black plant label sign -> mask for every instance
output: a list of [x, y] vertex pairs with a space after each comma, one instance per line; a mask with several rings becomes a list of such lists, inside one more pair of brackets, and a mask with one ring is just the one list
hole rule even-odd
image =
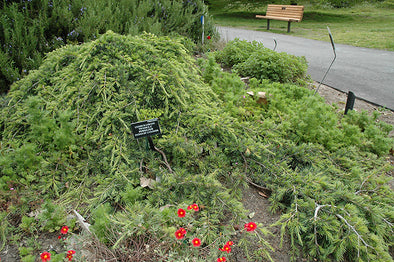
[[134, 123], [131, 124], [132, 131], [135, 139], [137, 139], [143, 137], [151, 136], [161, 134], [159, 123], [157, 118], [153, 119]]

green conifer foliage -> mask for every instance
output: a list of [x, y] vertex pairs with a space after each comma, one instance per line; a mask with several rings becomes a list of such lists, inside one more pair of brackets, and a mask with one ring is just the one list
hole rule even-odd
[[[150, 234], [159, 239], [166, 237], [173, 239], [173, 232], [168, 228], [173, 226], [174, 218], [170, 220], [161, 212], [173, 212], [174, 208], [163, 211], [158, 208], [197, 202], [210, 207], [200, 212], [207, 219], [199, 221], [194, 225], [207, 235], [206, 243], [215, 241], [225, 211], [234, 223], [241, 218], [243, 209], [237, 199], [239, 191], [232, 192], [219, 181], [227, 171], [217, 171], [222, 167], [228, 170], [224, 146], [230, 146], [235, 138], [231, 124], [232, 118], [225, 115], [216, 102], [217, 96], [208, 85], [203, 82], [194, 59], [182, 43], [190, 44], [189, 40], [178, 37], [160, 37], [146, 33], [139, 36], [122, 36], [110, 31], [94, 41], [80, 45], [68, 45], [48, 54], [41, 67], [14, 84], [5, 99], [8, 104], [1, 108], [0, 131], [0, 192], [8, 192], [11, 184], [17, 190], [30, 188], [23, 193], [33, 200], [39, 198], [54, 198], [63, 204], [86, 206], [85, 212], [93, 215], [93, 230], [100, 240], [117, 247], [127, 244], [130, 239], [141, 235], [145, 228], [150, 228]], [[131, 130], [130, 123], [158, 117], [162, 136], [153, 137], [155, 145], [164, 152], [147, 151], [144, 139], [134, 140]], [[159, 181], [153, 190], [139, 186], [141, 177]], [[211, 221], [210, 227], [203, 226], [206, 220]], [[120, 235], [113, 232], [125, 232]], [[235, 186], [243, 182], [239, 180]]]
[[230, 67], [241, 76], [253, 77], [259, 79], [268, 79], [275, 82], [288, 83], [301, 83], [306, 79], [307, 63], [305, 57], [297, 57], [283, 52], [279, 53], [264, 47], [263, 44], [256, 41], [250, 42], [243, 40], [235, 39], [228, 44], [221, 50], [215, 53], [216, 60], [225, 66]]
[[[67, 207], [80, 207], [91, 220], [91, 228], [99, 240], [111, 247], [118, 257], [128, 257], [136, 251], [130, 243], [150, 241], [160, 246], [148, 255], [159, 261], [197, 259], [204, 261], [216, 261], [218, 252], [216, 243], [242, 223], [246, 213], [240, 202], [242, 188], [251, 182], [263, 187], [269, 192], [273, 210], [283, 212], [277, 224], [282, 228], [282, 236], [289, 233], [293, 258], [302, 250], [309, 261], [349, 261], [355, 258], [361, 261], [391, 261], [389, 249], [393, 244], [394, 202], [393, 192], [386, 182], [391, 178], [386, 175], [392, 168], [385, 158], [394, 141], [386, 136], [392, 128], [376, 121], [376, 116], [353, 113], [343, 116], [308, 89], [289, 83], [274, 82], [264, 77], [251, 78], [247, 87], [237, 74], [224, 73], [215, 61], [216, 54], [211, 54], [197, 62], [190, 54], [190, 41], [179, 37], [160, 37], [147, 33], [137, 36], [122, 36], [110, 31], [94, 41], [80, 45], [68, 45], [48, 54], [41, 67], [14, 84], [8, 95], [1, 101], [0, 122], [0, 206], [15, 205], [21, 216], [34, 209], [35, 200], [53, 199]], [[188, 217], [188, 226], [198, 233], [206, 246], [197, 254], [192, 254], [174, 238], [175, 227], [180, 226], [176, 212], [178, 207], [186, 207], [192, 203], [199, 203], [201, 210]], [[153, 137], [156, 149], [148, 150], [144, 139], [135, 140], [131, 134], [130, 123], [158, 117], [162, 135]], [[259, 239], [260, 250], [245, 252], [250, 261], [262, 261], [261, 254], [268, 254], [270, 248], [263, 239]], [[57, 226], [63, 220], [61, 215], [43, 217], [35, 226], [39, 229]], [[247, 55], [227, 52], [227, 61], [248, 61]], [[267, 103], [259, 103], [255, 94], [261, 91], [266, 92]], [[1, 222], [0, 232], [12, 232], [7, 227], [10, 222]], [[151, 188], [141, 186], [141, 178], [148, 179]], [[24, 219], [19, 230], [24, 230], [31, 221]], [[54, 205], [47, 202], [41, 209], [53, 210]], [[239, 241], [239, 247], [247, 247], [245, 238]], [[50, 218], [51, 223], [42, 223]]]
[[[161, 130], [166, 133], [173, 129], [180, 112], [186, 113], [193, 112], [197, 105], [206, 105], [214, 96], [213, 92], [199, 81], [198, 72], [193, 60], [181, 43], [182, 39], [161, 38], [148, 34], [136, 37], [126, 37], [109, 32], [94, 42], [79, 46], [70, 45], [50, 53], [42, 67], [14, 85], [8, 96], [8, 106], [4, 108], [1, 123], [3, 149], [11, 152], [4, 161], [4, 170], [14, 179], [22, 174], [18, 170], [38, 169], [40, 173], [45, 173], [43, 167], [51, 168], [58, 165], [59, 181], [63, 179], [62, 172], [71, 172], [69, 160], [75, 164], [87, 157], [96, 157], [97, 165], [90, 167], [99, 172], [112, 173], [119, 159], [126, 163], [131, 161], [132, 154], [126, 153], [128, 148], [139, 147], [132, 139], [130, 123], [145, 120], [149, 117], [160, 117]], [[22, 160], [17, 157], [19, 150], [26, 151], [21, 153]], [[18, 163], [9, 160], [15, 158]]]
[[[393, 243], [393, 193], [387, 182], [392, 178], [385, 173], [393, 168], [384, 157], [394, 145], [394, 140], [387, 136], [393, 127], [377, 120], [377, 113], [370, 117], [366, 112], [353, 112], [345, 116], [337, 112], [335, 107], [325, 104], [322, 98], [303, 86], [272, 82], [279, 79], [267, 77], [266, 72], [258, 73], [248, 81], [248, 94], [237, 87], [241, 79], [223, 72], [209, 59], [200, 63], [203, 68], [204, 79], [211, 84], [226, 111], [240, 121], [239, 125], [234, 121], [231, 127], [244, 132], [236, 137], [241, 140], [239, 150], [243, 153], [242, 166], [247, 177], [259, 185], [272, 189], [271, 201], [273, 211], [282, 210], [283, 215], [276, 225], [281, 227], [283, 236], [289, 233], [293, 259], [298, 258], [300, 249], [308, 261], [392, 261], [389, 250]], [[236, 40], [229, 43], [223, 50], [214, 55], [219, 61], [227, 65], [239, 65], [247, 61], [255, 63], [257, 70], [262, 63], [264, 57], [259, 61], [253, 53], [249, 53], [252, 61], [244, 50], [254, 49], [257, 54], [265, 50], [255, 44]], [[267, 64], [267, 72], [278, 72], [282, 76], [287, 75], [283, 69], [275, 70], [281, 66], [277, 63]], [[258, 103], [258, 97], [250, 95], [265, 91], [267, 103]], [[290, 57], [282, 65], [286, 67], [286, 63], [295, 59]], [[235, 148], [227, 144], [225, 149]], [[236, 154], [229, 154], [235, 158]]]

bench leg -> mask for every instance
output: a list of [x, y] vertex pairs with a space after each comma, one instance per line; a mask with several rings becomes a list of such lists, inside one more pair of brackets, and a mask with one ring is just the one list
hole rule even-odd
[[267, 30], [271, 29], [270, 28], [270, 19], [267, 19]]
[[287, 33], [290, 33], [290, 28], [291, 22], [289, 20], [288, 23]]

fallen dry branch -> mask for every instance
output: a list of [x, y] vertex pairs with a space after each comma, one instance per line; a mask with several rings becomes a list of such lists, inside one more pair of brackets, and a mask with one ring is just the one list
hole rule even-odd
[[163, 161], [166, 166], [170, 172], [171, 173], [173, 173], [173, 171], [167, 160], [167, 158], [164, 152], [158, 148], [156, 147], [153, 148], [162, 155], [163, 159]]
[[271, 195], [272, 192], [273, 191], [265, 187], [259, 185], [253, 182], [252, 182], [250, 178], [246, 177], [245, 179], [247, 183], [248, 182], [251, 185], [257, 188], [266, 192], [268, 196]]
[[265, 192], [266, 194], [263, 196], [267, 198], [271, 195], [272, 192], [273, 191], [265, 187], [259, 185], [255, 183], [248, 177], [247, 176], [247, 172], [248, 166], [247, 161], [244, 155], [242, 153], [241, 155], [243, 158], [245, 166], [245, 178], [246, 182], [255, 187]]

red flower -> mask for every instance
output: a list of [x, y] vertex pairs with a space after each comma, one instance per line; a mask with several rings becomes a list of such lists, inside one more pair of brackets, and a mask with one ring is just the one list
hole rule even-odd
[[50, 260], [51, 258], [51, 254], [48, 252], [43, 252], [40, 256], [40, 257], [42, 261], [42, 262], [46, 262]]
[[68, 260], [68, 261], [72, 261], [73, 257], [73, 255], [71, 254], [67, 254], [66, 257]]
[[199, 207], [195, 202], [192, 206], [192, 209], [195, 211], [199, 211]]
[[58, 236], [58, 239], [61, 239], [61, 236]]
[[178, 208], [178, 212], [176, 213], [178, 213], [178, 217], [182, 217], [180, 218], [185, 217], [186, 213], [186, 211], [185, 210], [180, 208], [179, 210]]
[[60, 234], [67, 234], [69, 229], [68, 226], [64, 226], [62, 227], [60, 232], [62, 233]]
[[222, 258], [218, 258], [217, 261], [218, 262], [225, 262], [226, 261], [226, 257], [220, 257]]
[[211, 36], [208, 35], [207, 38], [209, 41], [211, 38]]
[[187, 232], [186, 229], [182, 228], [178, 228], [180, 229], [177, 231], [180, 231], [184, 236]]
[[194, 238], [192, 241], [193, 246], [195, 247], [199, 247], [201, 244], [201, 240], [198, 238]]
[[253, 222], [250, 222], [246, 224], [245, 223], [244, 228], [248, 231], [254, 231], [256, 229], [257, 225]]
[[175, 237], [178, 239], [183, 239], [185, 234], [182, 234], [184, 233], [180, 230], [177, 230], [175, 233]]
[[193, 204], [188, 206], [187, 208], [188, 210], [192, 210], [199, 211], [199, 206], [195, 203]]
[[70, 250], [66, 252], [68, 253], [67, 254], [75, 255], [73, 254], [77, 253], [73, 250]]
[[223, 251], [229, 253], [231, 252], [231, 247], [227, 244], [222, 247], [224, 248], [219, 248], [220, 251]]
[[226, 245], [231, 246], [235, 243], [232, 241], [228, 241], [226, 244]]
[[183, 239], [183, 238], [187, 232], [186, 229], [182, 228], [179, 228], [175, 233], [176, 238], [179, 239]]

